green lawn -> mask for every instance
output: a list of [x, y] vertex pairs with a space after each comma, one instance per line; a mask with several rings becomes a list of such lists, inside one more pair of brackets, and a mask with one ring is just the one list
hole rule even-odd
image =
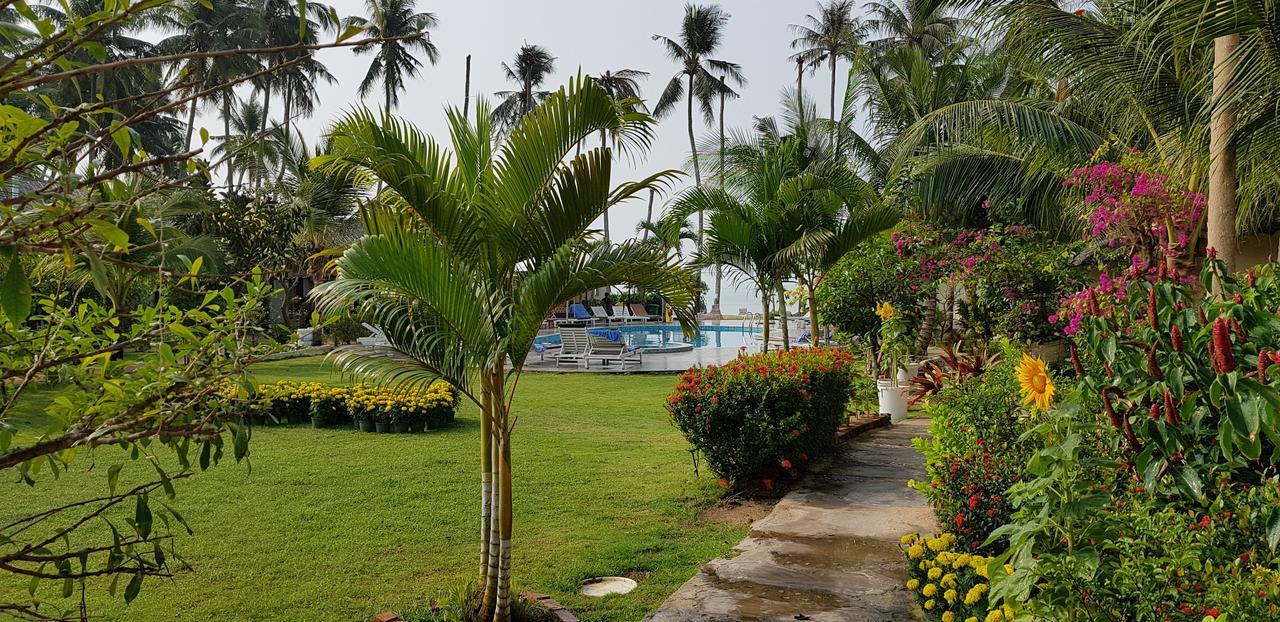
[[[297, 427], [257, 429], [252, 440], [251, 468], [229, 461], [178, 485], [177, 506], [197, 533], [180, 541], [180, 550], [195, 570], [171, 580], [148, 580], [139, 599], [127, 608], [99, 583], [89, 593], [91, 611], [113, 620], [360, 620], [387, 608], [402, 611], [426, 605], [433, 597], [472, 576], [478, 566], [476, 532], [478, 527], [477, 420], [474, 408], [462, 407], [456, 428], [422, 435], [384, 435]], [[521, 379], [514, 408], [518, 418], [514, 449], [516, 533], [514, 569], [516, 589], [548, 592], [587, 620], [637, 620], [660, 603], [706, 561], [725, 552], [746, 533], [745, 526], [700, 523], [696, 511], [716, 502], [720, 492], [713, 478], [693, 476], [686, 442], [667, 420], [662, 400], [676, 380], [671, 376], [529, 375]], [[0, 521], [16, 515], [16, 511], [104, 493], [107, 467], [118, 458], [106, 449], [90, 471], [88, 459], [77, 460], [72, 473], [56, 481], [46, 477], [34, 488], [10, 481], [1, 485]], [[632, 594], [591, 600], [575, 596], [577, 584], [585, 577], [648, 570], [649, 574]], [[263, 364], [256, 370], [262, 382], [286, 378], [340, 382], [312, 358]], [[24, 583], [0, 584], [0, 595], [26, 589]], [[30, 412], [49, 397], [34, 392], [26, 406]], [[57, 600], [58, 588], [49, 583], [40, 595]]]

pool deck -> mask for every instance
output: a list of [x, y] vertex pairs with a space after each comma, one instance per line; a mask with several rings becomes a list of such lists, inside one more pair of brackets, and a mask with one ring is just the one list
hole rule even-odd
[[[719, 348], [696, 348], [687, 352], [664, 353], [644, 353], [640, 365], [629, 365], [624, 369], [617, 366], [602, 366], [598, 361], [586, 368], [580, 363], [574, 366], [568, 364], [557, 366], [553, 354], [549, 353], [541, 360], [537, 354], [532, 354], [526, 362], [525, 371], [534, 372], [587, 373], [660, 373], [681, 372], [693, 366], [721, 365], [730, 361], [738, 356], [740, 350], [736, 347], [723, 347]], [[751, 351], [758, 351], [757, 346]]]

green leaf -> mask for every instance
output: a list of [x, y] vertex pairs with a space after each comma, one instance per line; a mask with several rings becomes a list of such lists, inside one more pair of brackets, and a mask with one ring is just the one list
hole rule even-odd
[[137, 573], [131, 578], [124, 592], [124, 599], [127, 604], [132, 602], [137, 597], [140, 592], [144, 576], [143, 572], [140, 568]]
[[19, 253], [10, 248], [2, 248], [0, 252], [0, 257], [8, 255], [8, 266], [3, 281], [0, 281], [0, 308], [12, 323], [16, 325], [22, 323], [30, 314], [32, 303], [32, 287], [21, 264]]
[[111, 466], [108, 470], [108, 481], [109, 491], [113, 494], [115, 494], [116, 487], [118, 482], [119, 476], [122, 466], [123, 465], [118, 463]]
[[1274, 553], [1280, 541], [1280, 512], [1274, 512], [1267, 530], [1267, 542], [1270, 549]]
[[1203, 489], [1203, 483], [1199, 475], [1194, 469], [1189, 466], [1184, 466], [1175, 471], [1175, 482], [1180, 489], [1186, 494], [1198, 500], [1204, 500]]
[[305, 40], [307, 24], [308, 24], [307, 13], [307, 0], [297, 0], [297, 15], [301, 17], [298, 20], [298, 37], [300, 41]]
[[336, 42], [343, 42], [361, 33], [363, 30], [360, 26], [353, 24], [347, 26], [337, 38]]
[[145, 539], [150, 536], [152, 525], [152, 513], [149, 507], [148, 499], [146, 495], [139, 495], [136, 499], [134, 520], [136, 529], [140, 537]]
[[129, 243], [129, 234], [114, 224], [98, 219], [87, 219], [85, 222], [91, 226], [95, 233], [117, 248], [122, 250], [127, 248]]
[[130, 130], [127, 126], [121, 125], [117, 122], [112, 124], [117, 126], [111, 132], [111, 136], [117, 147], [123, 159], [127, 162], [130, 156], [131, 150], [132, 135]]
[[192, 343], [199, 343], [200, 339], [188, 328], [185, 325], [175, 322], [168, 326], [171, 332]]
[[200, 137], [202, 146], [208, 143], [210, 135], [207, 128], [201, 127], [199, 130]]

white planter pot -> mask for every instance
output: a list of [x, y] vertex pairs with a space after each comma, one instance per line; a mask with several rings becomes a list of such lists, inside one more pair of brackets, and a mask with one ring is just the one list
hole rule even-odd
[[904, 386], [913, 378], [918, 374], [921, 363], [919, 362], [906, 362], [904, 366], [897, 371], [897, 380], [899, 384]]
[[880, 413], [890, 415], [891, 422], [897, 422], [905, 419], [907, 412], [907, 398], [905, 387], [894, 380], [881, 379], [877, 381], [877, 387]]

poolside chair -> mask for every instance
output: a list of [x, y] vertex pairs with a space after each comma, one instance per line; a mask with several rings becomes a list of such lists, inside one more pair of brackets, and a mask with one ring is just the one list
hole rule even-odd
[[631, 303], [629, 306], [631, 316], [634, 317], [643, 318], [650, 321], [661, 321], [660, 317], [649, 314], [646, 308], [641, 303]]
[[578, 323], [583, 322], [594, 325], [600, 321], [587, 311], [586, 307], [579, 303], [575, 303], [569, 307], [569, 317], [563, 320], [558, 320], [556, 324], [573, 323]]
[[[607, 323], [608, 323], [616, 320], [606, 312], [603, 306], [599, 305], [592, 305], [590, 308], [592, 316], [601, 321]], [[622, 321], [620, 318], [615, 321]]]
[[586, 356], [588, 368], [591, 360], [599, 360], [606, 365], [614, 363], [620, 368], [624, 368], [631, 363], [638, 365], [642, 363], [642, 351], [629, 347], [623, 338], [615, 341], [603, 336], [588, 332], [587, 337], [589, 341], [589, 350]]
[[361, 345], [375, 347], [390, 347], [391, 345], [384, 332], [380, 328], [364, 322], [362, 326], [371, 333], [370, 336], [357, 338], [357, 343]]
[[628, 313], [625, 307], [621, 305], [615, 305], [612, 310], [613, 310], [613, 319], [626, 323], [637, 322], [644, 322], [648, 320], [647, 316], [645, 317], [636, 317]]
[[570, 363], [576, 366], [580, 363], [586, 364], [588, 354], [590, 350], [590, 344], [587, 327], [572, 327], [564, 326], [559, 329], [561, 343], [560, 352], [554, 355], [557, 366]]

